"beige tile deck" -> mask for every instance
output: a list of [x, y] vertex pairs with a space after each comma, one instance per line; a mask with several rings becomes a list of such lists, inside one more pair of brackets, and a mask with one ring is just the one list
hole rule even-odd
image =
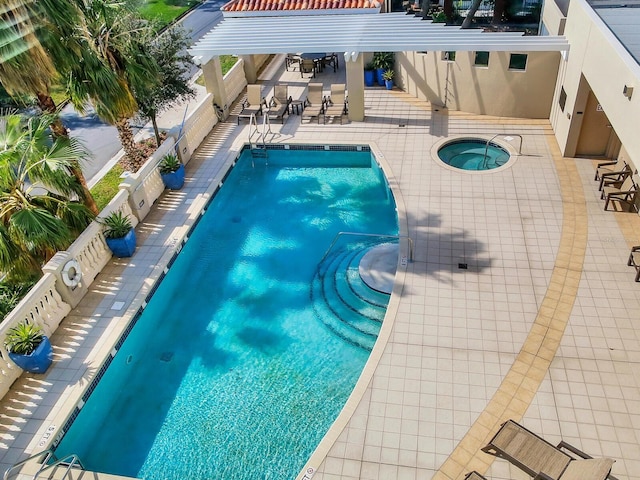
[[[622, 480], [640, 477], [640, 343], [636, 325], [640, 304], [640, 287], [626, 263], [629, 245], [640, 244], [640, 216], [603, 211], [590, 160], [560, 158], [548, 121], [493, 118], [446, 111], [401, 93], [378, 88], [366, 90], [366, 122], [341, 125], [309, 123], [294, 115], [282, 126], [273, 124], [274, 142], [334, 143], [371, 141], [388, 166], [395, 192], [404, 208], [406, 225], [415, 245], [415, 259], [398, 278], [388, 316], [387, 343], [374, 350], [377, 363], [366, 366], [372, 380], [359, 387], [359, 399], [348, 407], [352, 414], [333, 435], [325, 461], [312, 461], [316, 479], [401, 479], [460, 478], [474, 469], [493, 479], [526, 479], [521, 471], [478, 451], [505, 418], [515, 418], [552, 442], [564, 439], [594, 456], [607, 455], [617, 459], [612, 473]], [[57, 428], [125, 324], [127, 316], [137, 308], [235, 151], [248, 136], [248, 127], [231, 121], [219, 126], [188, 167], [186, 189], [165, 194], [139, 230], [141, 246], [131, 261], [113, 261], [100, 275], [85, 300], [70, 315], [53, 338], [56, 354], [55, 366], [44, 376], [23, 376], [2, 403], [0, 414], [0, 467], [5, 467], [42, 447]], [[458, 134], [491, 136], [498, 133], [524, 135], [522, 154], [509, 169], [482, 175], [447, 170], [431, 159], [431, 147], [443, 138]], [[308, 79], [279, 69], [294, 99], [302, 95]], [[322, 73], [313, 81], [322, 81], [328, 94], [330, 83], [340, 81], [344, 70]], [[458, 269], [458, 263], [467, 263], [468, 270]]]

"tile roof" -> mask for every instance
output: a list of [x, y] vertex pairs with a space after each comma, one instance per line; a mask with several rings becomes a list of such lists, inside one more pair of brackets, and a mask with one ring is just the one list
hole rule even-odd
[[254, 12], [281, 11], [322, 10], [322, 13], [333, 13], [326, 10], [333, 10], [338, 13], [336, 10], [355, 9], [374, 9], [378, 12], [381, 7], [381, 3], [377, 0], [231, 0], [220, 9], [224, 12]]

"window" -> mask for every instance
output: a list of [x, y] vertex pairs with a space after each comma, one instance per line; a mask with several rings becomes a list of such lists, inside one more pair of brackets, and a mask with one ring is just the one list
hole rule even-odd
[[454, 62], [455, 60], [456, 52], [454, 51], [448, 51], [446, 52], [442, 52], [442, 59], [443, 61], [447, 61]]
[[567, 95], [563, 87], [562, 86], [561, 91], [559, 97], [559, 105], [562, 111], [564, 112], [565, 107], [567, 98]]
[[475, 56], [474, 65], [477, 66], [487, 67], [489, 62], [489, 52], [487, 51], [477, 51], [476, 53], [475, 51]]
[[525, 70], [527, 61], [527, 54], [511, 54], [510, 58], [509, 67], [510, 70]]

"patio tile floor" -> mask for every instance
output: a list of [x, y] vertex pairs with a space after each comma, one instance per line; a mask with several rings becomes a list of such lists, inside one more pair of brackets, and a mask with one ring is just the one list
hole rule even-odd
[[[399, 276], [388, 314], [388, 341], [371, 354], [378, 363], [367, 365], [370, 382], [359, 386], [350, 419], [339, 419], [334, 444], [319, 447], [328, 454], [311, 460], [315, 479], [459, 479], [474, 468], [492, 479], [527, 479], [521, 471], [479, 451], [503, 420], [513, 417], [554, 444], [563, 439], [594, 456], [606, 455], [616, 459], [612, 473], [620, 479], [638, 478], [640, 470], [640, 340], [636, 325], [640, 303], [640, 288], [626, 262], [630, 246], [640, 243], [640, 216], [603, 210], [593, 177], [593, 161], [561, 157], [548, 121], [496, 118], [453, 112], [418, 100], [403, 92], [377, 87], [365, 90], [365, 122], [319, 125], [292, 114], [284, 125], [272, 124], [273, 142], [331, 143], [371, 142], [389, 167], [390, 180], [415, 247], [415, 258]], [[51, 432], [55, 432], [131, 315], [149, 291], [178, 242], [248, 135], [248, 126], [231, 119], [216, 129], [187, 167], [187, 183], [181, 192], [165, 192], [138, 231], [139, 250], [131, 260], [115, 260], [99, 275], [82, 303], [67, 317], [53, 337], [56, 361], [46, 376], [23, 376], [2, 402], [0, 413], [0, 462], [3, 469], [28, 454], [41, 450]], [[522, 154], [511, 167], [484, 175], [445, 169], [431, 158], [432, 146], [441, 139], [457, 135], [492, 135], [523, 134]], [[285, 72], [282, 65], [270, 69], [263, 81], [267, 99], [275, 78], [288, 83], [294, 99], [302, 97], [308, 78], [301, 79], [299, 72]], [[325, 71], [312, 80], [323, 82], [327, 94], [331, 82], [344, 82], [344, 67], [336, 73]]]

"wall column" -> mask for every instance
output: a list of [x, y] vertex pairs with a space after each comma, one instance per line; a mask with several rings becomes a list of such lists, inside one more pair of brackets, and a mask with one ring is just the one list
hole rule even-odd
[[244, 61], [243, 63], [245, 76], [247, 83], [251, 84], [255, 84], [257, 81], [257, 70], [254, 55], [241, 55], [240, 58]]
[[345, 62], [348, 97], [348, 117], [350, 121], [356, 121], [360, 122], [364, 121], [364, 68], [363, 55], [359, 52], [348, 52], [344, 54]]
[[226, 119], [229, 114], [229, 103], [221, 67], [219, 56], [214, 56], [211, 60], [201, 66], [205, 83], [206, 92], [213, 94], [213, 102], [219, 106], [223, 114], [222, 120]]

